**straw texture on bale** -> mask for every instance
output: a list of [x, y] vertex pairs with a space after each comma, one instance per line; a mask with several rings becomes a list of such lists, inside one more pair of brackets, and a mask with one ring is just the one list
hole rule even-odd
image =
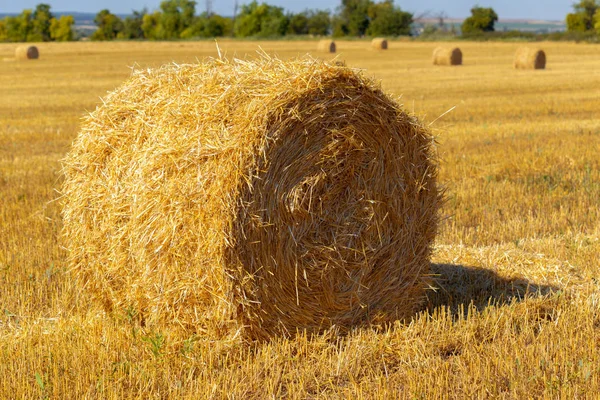
[[433, 55], [433, 64], [436, 65], [449, 66], [462, 65], [462, 51], [458, 47], [452, 48], [445, 48], [439, 47], [434, 50]]
[[334, 41], [326, 40], [320, 40], [318, 43], [318, 51], [324, 52], [335, 53], [336, 51], [336, 45]]
[[419, 307], [429, 280], [429, 254], [437, 227], [440, 195], [436, 185], [436, 163], [432, 156], [433, 141], [427, 129], [357, 71], [310, 59], [284, 62], [264, 56], [259, 61], [213, 61], [192, 65], [169, 65], [157, 69], [137, 72], [85, 119], [80, 132], [64, 162], [63, 211], [65, 245], [70, 253], [69, 263], [86, 292], [92, 293], [110, 312], [135, 312], [145, 324], [175, 324], [215, 338], [238, 332], [251, 339], [292, 334], [301, 329], [313, 334], [336, 325], [342, 332], [361, 323], [384, 323], [411, 316]]
[[15, 51], [15, 58], [19, 60], [34, 59], [38, 59], [39, 57], [39, 52], [37, 47], [35, 46], [18, 46]]
[[388, 47], [388, 43], [387, 39], [383, 38], [374, 38], [371, 43], [372, 47], [375, 49], [382, 50], [386, 50]]
[[526, 47], [522, 47], [517, 50], [515, 55], [514, 64], [514, 68], [519, 69], [545, 69], [546, 63], [546, 55], [544, 51], [540, 49], [535, 49]]

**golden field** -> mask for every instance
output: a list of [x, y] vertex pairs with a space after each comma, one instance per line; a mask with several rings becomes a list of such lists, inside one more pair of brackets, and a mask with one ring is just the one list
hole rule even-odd
[[[371, 50], [368, 41], [338, 42], [337, 58], [381, 81], [382, 87], [432, 127], [438, 141], [441, 180], [447, 193], [433, 261], [438, 285], [430, 290], [425, 308], [411, 321], [386, 330], [362, 329], [342, 338], [332, 332], [317, 338], [300, 337], [254, 345], [234, 341], [222, 342], [154, 327], [140, 327], [130, 315], [107, 317], [76, 287], [67, 268], [60, 238], [60, 162], [77, 134], [80, 118], [101, 102], [101, 97], [124, 81], [134, 68], [146, 68], [170, 62], [187, 63], [218, 56], [214, 42], [39, 44], [40, 60], [26, 62], [9, 60], [16, 46], [0, 43], [0, 157], [0, 398], [155, 398], [310, 399], [333, 398], [383, 399], [496, 398], [598, 398], [600, 391], [600, 47], [586, 44], [540, 43], [549, 58], [546, 71], [516, 71], [511, 66], [518, 43], [458, 43], [464, 54], [463, 67], [433, 67], [430, 56], [439, 43], [391, 42], [388, 51]], [[257, 57], [257, 48], [285, 59], [311, 53], [316, 57], [334, 57], [313, 51], [318, 43], [294, 41], [255, 42], [220, 40], [219, 47], [226, 57]]]

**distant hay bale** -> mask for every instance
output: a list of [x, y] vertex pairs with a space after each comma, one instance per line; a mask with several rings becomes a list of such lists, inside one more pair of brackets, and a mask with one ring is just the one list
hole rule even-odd
[[546, 63], [546, 55], [544, 51], [540, 49], [535, 49], [526, 47], [522, 47], [517, 50], [515, 55], [514, 62], [514, 68], [519, 69], [545, 69]]
[[383, 38], [374, 38], [371, 43], [372, 47], [375, 49], [382, 50], [386, 50], [388, 47], [388, 43], [387, 39]]
[[318, 51], [324, 52], [335, 53], [336, 51], [336, 45], [334, 41], [328, 40], [320, 40], [318, 43]]
[[342, 333], [357, 325], [372, 323], [381, 324], [408, 317], [419, 309], [430, 278], [428, 261], [437, 226], [440, 195], [436, 183], [436, 168], [430, 132], [414, 117], [407, 114], [374, 83], [356, 71], [311, 59], [285, 62], [266, 58], [255, 61], [214, 61], [191, 65], [169, 65], [153, 70], [138, 71], [87, 117], [64, 163], [63, 204], [64, 242], [69, 252], [69, 263], [84, 291], [102, 302], [110, 313], [138, 315], [144, 325], [179, 326], [217, 339], [241, 331], [246, 338], [257, 339], [293, 334], [299, 329], [315, 334], [335, 325]]
[[434, 50], [433, 55], [433, 64], [436, 65], [449, 66], [462, 65], [462, 52], [459, 47], [449, 48], [445, 48], [439, 47]]
[[15, 51], [15, 58], [18, 60], [39, 59], [39, 52], [37, 47], [35, 46], [18, 46]]

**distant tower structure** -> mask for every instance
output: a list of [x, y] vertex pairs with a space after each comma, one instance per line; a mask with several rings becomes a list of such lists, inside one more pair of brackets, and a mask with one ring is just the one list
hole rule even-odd
[[210, 17], [212, 14], [212, 0], [206, 0], [206, 13], [207, 17]]

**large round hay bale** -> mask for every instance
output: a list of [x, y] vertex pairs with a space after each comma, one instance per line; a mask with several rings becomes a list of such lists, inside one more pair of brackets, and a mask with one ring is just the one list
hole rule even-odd
[[388, 43], [387, 39], [383, 38], [375, 38], [371, 41], [371, 45], [374, 49], [381, 50], [386, 50], [388, 47]]
[[457, 47], [451, 48], [447, 48], [439, 47], [434, 50], [433, 55], [433, 64], [436, 65], [449, 66], [462, 65], [462, 51]]
[[18, 60], [23, 60], [38, 59], [39, 57], [39, 51], [37, 47], [35, 46], [25, 45], [23, 46], [18, 46], [15, 51], [15, 58]]
[[514, 62], [514, 68], [519, 69], [545, 69], [546, 63], [546, 55], [544, 51], [540, 49], [536, 49], [525, 47], [519, 47], [515, 55]]
[[172, 65], [136, 73], [85, 119], [80, 132], [64, 162], [63, 211], [65, 245], [70, 252], [69, 262], [80, 283], [112, 312], [138, 314], [146, 325], [170, 323], [217, 337], [241, 330], [250, 338], [262, 338], [304, 330], [315, 333], [336, 325], [342, 332], [356, 325], [373, 322], [378, 324], [408, 317], [419, 308], [428, 282], [430, 247], [437, 229], [439, 194], [436, 184], [436, 165], [432, 157], [432, 137], [424, 126], [358, 72], [311, 59], [286, 62], [268, 58], [260, 61], [214, 62], [191, 65]]
[[331, 53], [335, 53], [336, 51], [336, 45], [334, 41], [328, 40], [320, 40], [318, 43], [318, 51]]

